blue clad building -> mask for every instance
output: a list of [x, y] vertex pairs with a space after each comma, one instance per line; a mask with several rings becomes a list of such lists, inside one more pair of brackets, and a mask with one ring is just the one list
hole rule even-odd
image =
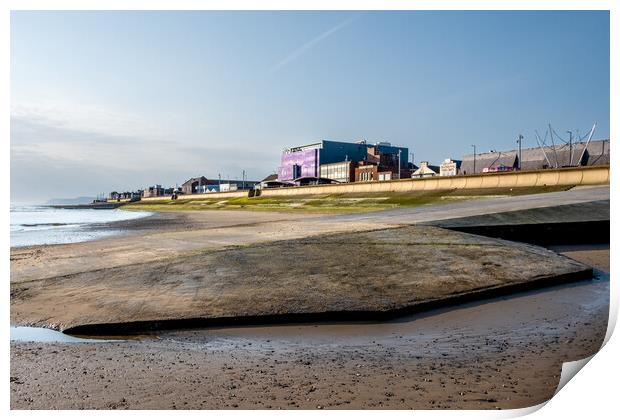
[[359, 162], [358, 161], [367, 161], [368, 151], [368, 147], [374, 147], [380, 154], [396, 154], [400, 151], [401, 158], [400, 165], [403, 170], [407, 167], [408, 159], [408, 148], [404, 147], [393, 146], [389, 143], [381, 142], [373, 144], [369, 144], [363, 141], [353, 143], [329, 140], [323, 140], [316, 143], [287, 149], [282, 153], [281, 165], [278, 171], [278, 181], [290, 181], [302, 176], [306, 177], [319, 177], [319, 165], [347, 161]]

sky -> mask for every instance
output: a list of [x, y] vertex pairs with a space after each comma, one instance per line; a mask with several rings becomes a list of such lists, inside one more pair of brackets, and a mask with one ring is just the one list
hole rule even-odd
[[410, 148], [416, 163], [424, 159], [436, 164], [447, 158], [460, 159], [476, 145], [478, 151], [515, 149], [518, 134], [524, 134], [523, 147], [536, 147], [535, 129], [543, 134], [549, 122], [561, 136], [568, 130], [585, 134], [597, 121], [596, 139], [609, 138], [609, 15], [608, 11], [442, 12], [404, 11], [378, 12], [226, 12], [204, 11], [120, 12], [12, 11], [11, 16], [11, 202], [41, 203], [51, 198], [66, 198], [137, 189], [156, 184], [175, 186], [194, 176], [240, 179], [244, 169], [249, 180], [260, 180], [278, 168], [282, 149], [325, 139], [348, 141], [385, 141]]

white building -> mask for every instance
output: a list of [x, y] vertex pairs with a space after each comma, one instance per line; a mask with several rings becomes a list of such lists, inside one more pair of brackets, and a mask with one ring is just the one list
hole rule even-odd
[[456, 176], [459, 172], [462, 161], [454, 160], [448, 158], [443, 161], [440, 166], [440, 176]]
[[238, 185], [234, 183], [221, 183], [219, 187], [220, 192], [224, 192], [237, 191], [238, 189]]
[[429, 161], [422, 161], [421, 160], [419, 169], [418, 169], [412, 174], [412, 178], [419, 178], [430, 177], [438, 175], [439, 168], [437, 166], [429, 165]]

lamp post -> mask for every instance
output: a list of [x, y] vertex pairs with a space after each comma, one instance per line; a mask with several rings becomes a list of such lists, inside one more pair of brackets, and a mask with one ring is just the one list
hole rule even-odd
[[569, 135], [569, 160], [570, 158], [569, 166], [572, 166], [573, 146], [572, 148], [572, 138], [573, 134], [572, 131], [567, 131], [567, 132]]
[[521, 153], [522, 145], [523, 135], [519, 134], [517, 142], [519, 146], [519, 151], [518, 160], [519, 158], [518, 165], [518, 169], [520, 172], [521, 168]]
[[470, 145], [473, 147], [473, 172], [475, 175], [476, 171], [476, 145], [474, 144]]

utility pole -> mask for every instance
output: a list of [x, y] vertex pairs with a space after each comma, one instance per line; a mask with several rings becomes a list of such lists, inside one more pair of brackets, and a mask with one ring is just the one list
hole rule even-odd
[[475, 175], [476, 171], [476, 145], [474, 144], [470, 145], [473, 147], [473, 172]]
[[567, 166], [572, 166], [573, 154], [572, 139], [572, 135], [573, 135], [572, 131], [567, 131], [567, 132], [569, 135], [569, 160], [570, 158], [569, 165]]
[[218, 191], [221, 187], [221, 175], [222, 174], [218, 173]]
[[244, 191], [245, 187], [245, 170], [243, 170], [242, 173], [242, 188]]
[[519, 149], [518, 160], [519, 158], [518, 165], [518, 169], [520, 172], [521, 168], [521, 155], [522, 145], [523, 135], [519, 134], [517, 142], [519, 145]]
[[401, 179], [401, 149], [399, 149], [398, 152], [398, 179]]

